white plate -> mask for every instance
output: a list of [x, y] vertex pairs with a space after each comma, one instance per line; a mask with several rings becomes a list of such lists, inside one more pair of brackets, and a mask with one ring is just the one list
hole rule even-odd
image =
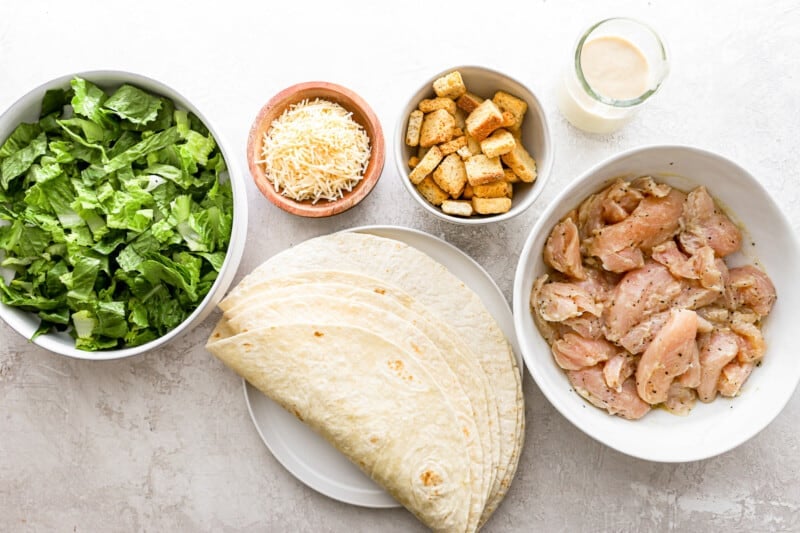
[[[311, 488], [331, 498], [350, 504], [375, 508], [399, 507], [398, 503], [321, 437], [256, 389], [243, 380], [245, 397], [251, 417], [262, 439], [275, 458], [294, 476]], [[512, 345], [521, 373], [523, 364], [515, 335], [513, 319], [509, 305], [496, 283], [480, 265], [457, 248], [442, 240], [421, 231], [395, 226], [365, 226], [350, 230], [398, 240], [420, 250], [442, 264], [476, 293], [493, 316]]]

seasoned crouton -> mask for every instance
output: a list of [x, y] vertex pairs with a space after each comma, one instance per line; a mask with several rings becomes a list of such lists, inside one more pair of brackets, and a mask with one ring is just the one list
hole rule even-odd
[[456, 124], [456, 128], [460, 128], [460, 129], [464, 130], [466, 126], [465, 121], [466, 117], [466, 113], [461, 109], [457, 108], [454, 114]]
[[464, 131], [460, 128], [459, 127], [455, 127], [452, 132], [453, 137], [459, 137], [464, 135]]
[[416, 156], [413, 156], [409, 158], [408, 163], [409, 167], [413, 169], [414, 168], [419, 164], [420, 160], [420, 158]]
[[[463, 159], [467, 159], [467, 158], [472, 156], [473, 154], [470, 149], [468, 145], [464, 145], [455, 152]], [[466, 135], [465, 138], [466, 140]]]
[[441, 208], [444, 213], [452, 215], [468, 217], [473, 214], [473, 209], [470, 201], [447, 200], [442, 203]]
[[420, 138], [420, 134], [423, 117], [423, 113], [417, 109], [411, 112], [409, 117], [406, 135], [406, 144], [409, 146], [418, 146]]
[[442, 154], [438, 147], [434, 146], [428, 151], [409, 175], [409, 178], [413, 184], [418, 184], [429, 174], [436, 168], [443, 158]]
[[452, 137], [452, 131], [455, 126], [455, 120], [453, 116], [445, 110], [440, 109], [424, 115], [421, 129], [419, 145], [424, 147], [431, 146], [449, 141]]
[[504, 175], [503, 179], [507, 182], [513, 184], [517, 183], [521, 181], [519, 177], [512, 170], [508, 168], [504, 168]]
[[500, 198], [481, 198], [474, 196], [471, 200], [474, 211], [479, 214], [499, 214], [507, 212], [510, 210], [512, 203], [511, 199], [506, 197]]
[[467, 141], [467, 145], [472, 155], [476, 155], [481, 153], [480, 143], [473, 137], [467, 132], [465, 135]]
[[466, 120], [467, 132], [477, 140], [481, 141], [487, 137], [494, 131], [501, 126], [503, 121], [500, 109], [490, 100], [486, 100], [469, 114]]
[[433, 179], [440, 188], [446, 192], [453, 198], [457, 198], [462, 194], [467, 181], [465, 165], [461, 158], [456, 154], [451, 154], [444, 158], [440, 165], [436, 169], [433, 174]]
[[472, 199], [474, 195], [473, 187], [468, 183], [467, 183], [463, 192], [461, 196], [462, 199], [468, 200]]
[[438, 97], [433, 99], [425, 99], [420, 102], [417, 108], [424, 113], [430, 113], [439, 109], [443, 109], [452, 115], [455, 115], [457, 108], [455, 101], [449, 98]]
[[523, 146], [521, 142], [517, 142], [513, 150], [508, 153], [501, 156], [503, 162], [512, 169], [515, 174], [519, 177], [521, 181], [530, 183], [536, 179], [536, 165], [535, 161], [528, 153]]
[[440, 206], [444, 201], [449, 199], [449, 195], [437, 186], [437, 185], [431, 176], [428, 176], [416, 185], [418, 190], [428, 202], [436, 206]]
[[471, 113], [476, 108], [485, 100], [477, 95], [467, 92], [456, 100], [458, 107], [467, 113]]
[[515, 147], [516, 141], [511, 133], [504, 129], [498, 129], [480, 143], [481, 151], [488, 157], [496, 157], [508, 153]]
[[469, 158], [464, 162], [466, 168], [467, 178], [469, 182], [473, 187], [501, 179], [503, 176], [503, 170], [499, 158], [489, 158], [483, 154], [477, 154]]
[[511, 112], [507, 111], [502, 111], [503, 122], [501, 127], [506, 128], [512, 128], [516, 125], [516, 120], [514, 116]]
[[445, 156], [457, 151], [462, 147], [466, 147], [467, 143], [466, 136], [462, 135], [457, 137], [446, 143], [439, 145], [440, 149]]
[[499, 180], [488, 184], [478, 185], [473, 187], [473, 193], [475, 197], [484, 198], [493, 198], [508, 197], [513, 187], [511, 184], [503, 180]]
[[434, 93], [435, 92], [437, 96], [442, 97], [457, 99], [467, 91], [461, 75], [457, 70], [437, 79], [433, 82]]
[[497, 91], [492, 100], [502, 111], [508, 111], [514, 115], [515, 123], [507, 127], [515, 130], [520, 128], [528, 107], [526, 102], [503, 91]]

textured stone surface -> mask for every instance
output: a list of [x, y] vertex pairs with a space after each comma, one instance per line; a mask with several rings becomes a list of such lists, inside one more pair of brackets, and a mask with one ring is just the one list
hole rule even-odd
[[[509, 299], [518, 252], [538, 213], [575, 175], [620, 150], [649, 143], [686, 143], [720, 152], [747, 167], [766, 185], [797, 231], [800, 225], [797, 125], [800, 120], [800, 9], [794, 0], [766, 2], [691, 1], [533, 2], [523, 9], [477, 2], [445, 3], [397, 2], [397, 9], [373, 2], [282, 3], [193, 2], [191, 8], [153, 1], [98, 4], [90, 2], [24, 2], [20, 0], [0, 4], [0, 108], [4, 109], [31, 87], [64, 73], [103, 68], [139, 71], [172, 85], [196, 103], [232, 143], [244, 170], [246, 133], [258, 109], [276, 92], [293, 83], [317, 79], [343, 84], [362, 94], [382, 119], [389, 148], [400, 109], [421, 81], [449, 66], [481, 63], [517, 77], [540, 95], [550, 118], [557, 156], [550, 181], [538, 203], [527, 214], [506, 223], [472, 229], [438, 222], [414, 204], [400, 183], [390, 152], [380, 184], [358, 209], [325, 221], [295, 218], [268, 204], [250, 183], [250, 240], [238, 278], [271, 255], [306, 238], [357, 225], [396, 224], [423, 229], [462, 248], [488, 269]], [[300, 484], [269, 455], [248, 418], [239, 380], [202, 349], [216, 314], [190, 334], [157, 352], [126, 361], [91, 363], [63, 359], [36, 348], [0, 323], [0, 530], [115, 531], [263, 530], [268, 531], [405, 531], [422, 529], [406, 511], [359, 509], [329, 499]], [[680, 465], [653, 464], [629, 458], [592, 441], [556, 412], [527, 377], [525, 387], [529, 426], [520, 469], [508, 498], [486, 529], [492, 531], [701, 530], [800, 531], [800, 399], [797, 392], [782, 414], [757, 437], [735, 450], [712, 460]], [[652, 22], [670, 42], [673, 69], [664, 90], [628, 128], [612, 136], [584, 135], [566, 124], [555, 107], [552, 89], [578, 33], [591, 22], [623, 13]], [[444, 17], [446, 31], [432, 31], [434, 17]]]

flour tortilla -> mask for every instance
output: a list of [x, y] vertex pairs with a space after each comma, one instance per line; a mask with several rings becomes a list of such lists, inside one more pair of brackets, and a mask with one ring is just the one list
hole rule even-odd
[[380, 307], [414, 324], [439, 347], [445, 361], [458, 379], [472, 406], [484, 454], [485, 472], [489, 477], [488, 495], [494, 495], [500, 481], [497, 477], [500, 454], [500, 441], [497, 409], [490, 383], [472, 352], [446, 323], [437, 319], [407, 293], [374, 278], [355, 273], [336, 271], [311, 271], [283, 277], [269, 279], [250, 287], [250, 296], [225, 312], [225, 317], [232, 319], [249, 312], [251, 305], [264, 301], [290, 296], [298, 293], [310, 298], [323, 294], [346, 300], [364, 303]]
[[471, 485], [467, 443], [448, 401], [428, 372], [403, 350], [365, 329], [345, 326], [283, 325], [263, 327], [210, 343], [208, 349], [232, 369], [324, 437], [434, 531], [459, 532], [474, 530], [468, 522]]
[[[352, 326], [366, 329], [403, 350], [430, 374], [456, 415], [460, 428], [466, 439], [470, 462], [471, 482], [472, 486], [469, 523], [476, 526], [485, 508], [492, 482], [491, 476], [492, 466], [488, 449], [486, 460], [480, 438], [481, 434], [476, 423], [470, 399], [465, 393], [459, 380], [448, 364], [439, 348], [422, 330], [410, 322], [385, 309], [388, 298], [366, 290], [359, 300], [355, 290], [347, 290], [347, 285], [343, 286], [346, 298], [337, 297], [335, 287], [316, 287], [311, 283], [271, 294], [258, 293], [224, 315], [228, 324], [234, 331], [241, 332], [257, 329], [263, 325], [278, 326], [293, 324], [308, 324], [332, 326]], [[363, 302], [371, 298], [378, 306]], [[416, 324], [423, 325], [421, 321], [412, 316]]]
[[476, 355], [493, 388], [499, 417], [501, 454], [497, 476], [498, 481], [481, 520], [485, 522], [503, 498], [509, 487], [517, 466], [524, 433], [524, 403], [521, 390], [521, 379], [514, 355], [502, 332], [477, 295], [442, 265], [420, 251], [401, 242], [372, 235], [352, 232], [342, 232], [306, 241], [275, 256], [260, 266], [244, 279], [219, 306], [225, 311], [247, 297], [250, 287], [268, 279], [308, 271], [337, 269], [371, 276], [404, 290], [443, 321], [448, 323]]

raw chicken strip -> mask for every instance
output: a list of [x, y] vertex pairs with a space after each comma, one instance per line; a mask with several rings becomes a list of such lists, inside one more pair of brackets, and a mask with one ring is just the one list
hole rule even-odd
[[605, 381], [608, 387], [618, 392], [622, 392], [622, 385], [628, 378], [634, 374], [639, 359], [630, 354], [618, 354], [608, 360], [603, 367], [603, 373]]
[[602, 312], [602, 305], [595, 302], [590, 293], [586, 290], [572, 283], [556, 282], [543, 284], [533, 304], [543, 319], [552, 322], [558, 322], [581, 315], [584, 311], [599, 317]]
[[776, 292], [774, 286], [768, 276], [762, 270], [750, 265], [730, 269], [726, 290], [726, 297], [730, 306], [736, 309], [742, 306], [748, 306], [762, 317], [768, 315], [776, 300]]
[[581, 241], [593, 236], [595, 232], [604, 226], [603, 215], [603, 207], [604, 191], [590, 196], [578, 207], [578, 225]]
[[533, 319], [538, 329], [548, 344], [552, 345], [554, 341], [562, 336], [566, 328], [559, 323], [550, 323], [543, 319], [537, 303], [540, 299], [540, 293], [542, 288], [548, 279], [548, 275], [544, 274], [536, 280], [532, 289], [530, 303], [532, 310]]
[[600, 364], [592, 367], [574, 371], [567, 371], [568, 378], [577, 392], [584, 398], [597, 407], [607, 410], [612, 415], [617, 414], [627, 419], [639, 419], [649, 412], [651, 407], [638, 396], [633, 378], [625, 381], [620, 392], [614, 391], [606, 385]]
[[704, 402], [711, 402], [716, 396], [718, 382], [722, 369], [736, 357], [738, 350], [736, 335], [729, 330], [719, 329], [709, 334], [702, 334], [699, 340], [701, 373], [701, 381], [697, 388], [698, 398]]
[[721, 395], [727, 397], [734, 397], [738, 395], [742, 386], [748, 378], [753, 370], [755, 365], [752, 363], [744, 363], [737, 361], [730, 363], [723, 368], [718, 381], [718, 388]]
[[664, 198], [645, 197], [628, 217], [621, 222], [600, 229], [586, 242], [587, 252], [601, 260], [605, 269], [621, 273], [620, 267], [625, 266], [623, 261], [621, 265], [618, 257], [631, 258], [641, 248], [647, 250], [673, 236], [679, 229], [679, 220], [686, 195], [674, 189]]
[[684, 416], [688, 415], [696, 403], [697, 395], [694, 389], [686, 387], [675, 381], [670, 386], [667, 398], [663, 406], [670, 412], [675, 415]]
[[674, 276], [687, 279], [698, 280], [701, 286], [721, 293], [724, 289], [724, 274], [728, 272], [723, 262], [717, 262], [714, 251], [710, 246], [702, 246], [689, 258], [681, 252], [673, 240], [669, 240], [653, 248], [651, 257], [656, 261], [666, 266]]
[[668, 195], [672, 187], [664, 183], [656, 183], [651, 176], [642, 176], [629, 183], [631, 187], [645, 194], [656, 197], [662, 198]]
[[741, 363], [749, 363], [756, 362], [762, 359], [766, 350], [766, 345], [761, 330], [755, 324], [738, 319], [736, 312], [731, 323], [731, 329], [736, 333], [739, 350], [737, 358]]
[[586, 279], [586, 274], [583, 269], [578, 231], [577, 227], [572, 219], [567, 218], [556, 225], [547, 240], [544, 251], [544, 261], [553, 268], [573, 278], [581, 280]]
[[638, 392], [642, 399], [648, 403], [655, 404], [662, 403], [667, 399], [671, 382], [690, 367], [697, 333], [697, 316], [695, 312], [688, 310], [673, 310], [669, 318], [643, 354], [636, 371], [636, 383]]
[[604, 339], [588, 339], [574, 333], [566, 333], [563, 337], [552, 344], [552, 353], [558, 365], [565, 370], [578, 370], [582, 368], [593, 366], [600, 362], [605, 361], [613, 357], [618, 353], [619, 349]]
[[619, 339], [618, 343], [628, 351], [633, 354], [638, 354], [645, 351], [653, 339], [666, 322], [670, 314], [668, 310], [662, 312], [656, 313], [643, 320], [633, 327]]
[[683, 213], [684, 229], [679, 236], [679, 240], [685, 252], [693, 254], [702, 246], [711, 246], [719, 257], [723, 257], [739, 250], [741, 243], [741, 232], [726, 215], [718, 209], [705, 187], [698, 187], [689, 193], [684, 206]]
[[[688, 369], [682, 374], [676, 378], [675, 382], [682, 386], [694, 389], [698, 387], [701, 381], [702, 373], [699, 357], [699, 349], [696, 342], [692, 345], [692, 352], [690, 357], [691, 361]], [[698, 317], [698, 324], [701, 319]]]
[[649, 316], [660, 311], [667, 309], [675, 298], [681, 293], [682, 287], [681, 283], [672, 276], [666, 267], [656, 262], [648, 262], [645, 266], [627, 273], [614, 290], [603, 315], [606, 325], [606, 337], [613, 342], [617, 342], [636, 325]]
[[623, 180], [618, 179], [603, 192], [604, 197], [602, 201], [603, 214], [603, 218], [606, 223], [617, 223], [627, 218], [635, 209], [644, 196], [638, 190], [630, 188], [629, 183]]

